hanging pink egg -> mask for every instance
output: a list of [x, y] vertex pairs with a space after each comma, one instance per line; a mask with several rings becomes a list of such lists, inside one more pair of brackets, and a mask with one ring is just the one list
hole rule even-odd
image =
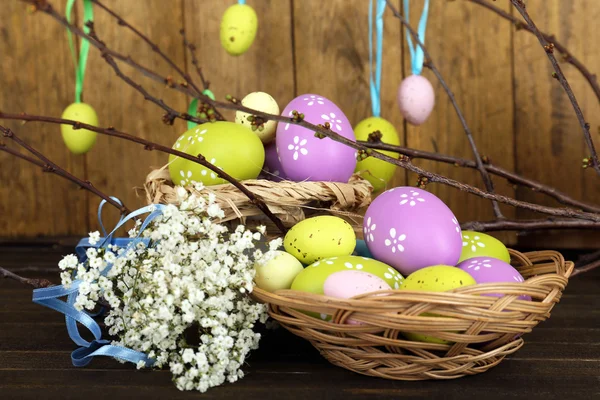
[[435, 265], [456, 265], [460, 257], [462, 249], [462, 239], [460, 227], [456, 218], [444, 202], [434, 195], [424, 190], [413, 187], [396, 187], [381, 194], [372, 202], [366, 212], [363, 224], [363, 229], [365, 241], [369, 250], [377, 260], [392, 266], [406, 276], [419, 269]]
[[[520, 283], [525, 281], [522, 275], [513, 267], [504, 261], [490, 257], [475, 257], [463, 261], [457, 265], [457, 267], [470, 274], [478, 284], [485, 283], [498, 283], [502, 282], [513, 283]], [[531, 297], [527, 295], [518, 296], [518, 300], [527, 300], [531, 301]], [[502, 297], [502, 294], [489, 294], [489, 296]]]
[[[356, 156], [356, 150], [343, 144], [327, 138], [320, 139], [314, 136], [314, 131], [305, 128], [294, 124], [279, 122], [276, 134], [276, 145], [283, 170], [288, 179], [295, 181], [322, 181], [347, 182], [353, 173], [357, 163]], [[329, 123], [331, 131], [355, 142], [355, 136], [351, 125], [344, 113], [331, 101], [321, 96], [314, 94], [305, 94], [293, 99], [283, 110], [282, 115], [291, 117], [294, 110], [304, 115], [304, 120], [316, 125]]]
[[398, 90], [398, 102], [401, 113], [408, 122], [414, 125], [420, 125], [424, 123], [432, 112], [435, 102], [435, 97], [434, 90], [429, 80], [421, 75], [411, 75], [403, 80]]
[[265, 146], [265, 163], [263, 167], [263, 171], [261, 173], [262, 178], [278, 182], [287, 179], [283, 171], [279, 157], [276, 146], [274, 141]]

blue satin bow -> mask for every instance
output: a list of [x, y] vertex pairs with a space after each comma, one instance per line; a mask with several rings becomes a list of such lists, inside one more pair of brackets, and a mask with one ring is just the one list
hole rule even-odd
[[[82, 281], [76, 279], [68, 288], [61, 285], [42, 289], [33, 290], [33, 302], [57, 311], [65, 315], [67, 330], [70, 337], [79, 348], [72, 352], [71, 357], [73, 365], [79, 367], [87, 365], [96, 356], [107, 356], [134, 363], [142, 361], [149, 367], [155, 362], [144, 353], [120, 346], [111, 345], [110, 341], [102, 339], [102, 333], [100, 327], [93, 317], [101, 313], [95, 315], [75, 309], [74, 305]], [[107, 200], [103, 200], [100, 204], [98, 211], [98, 217], [102, 231], [104, 235], [97, 244], [91, 244], [88, 238], [82, 238], [75, 249], [81, 263], [87, 260], [86, 250], [91, 247], [98, 248], [106, 248], [111, 245], [126, 249], [121, 255], [126, 255], [128, 249], [135, 248], [141, 243], [145, 246], [149, 245], [149, 239], [141, 238], [141, 234], [154, 219], [162, 214], [165, 206], [161, 205], [152, 205], [141, 208], [126, 216], [122, 216], [115, 228], [108, 235], [102, 223], [101, 212]], [[150, 212], [140, 227], [138, 236], [134, 238], [113, 238], [114, 233], [128, 221], [136, 217]], [[91, 332], [94, 338], [91, 342], [84, 339], [80, 334], [77, 321]], [[105, 277], [112, 267], [110, 263], [100, 274]], [[67, 296], [66, 301], [59, 300], [59, 298]], [[113, 197], [111, 198], [121, 204], [119, 200]]]

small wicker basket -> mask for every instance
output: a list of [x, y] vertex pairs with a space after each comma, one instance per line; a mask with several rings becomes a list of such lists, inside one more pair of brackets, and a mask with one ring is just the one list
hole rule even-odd
[[[309, 341], [333, 364], [361, 374], [397, 380], [451, 379], [481, 373], [498, 364], [508, 355], [517, 351], [524, 343], [521, 335], [529, 332], [540, 322], [548, 318], [554, 305], [559, 301], [574, 267], [573, 262], [566, 262], [560, 253], [553, 251], [521, 253], [510, 249], [512, 263], [527, 281], [521, 283], [479, 284], [441, 293], [395, 290], [366, 294], [347, 300], [283, 289], [272, 294], [256, 287], [253, 293], [257, 300], [268, 304], [269, 314], [290, 332]], [[403, 338], [402, 332], [420, 333], [446, 340], [449, 344], [410, 341]], [[308, 315], [301, 310], [333, 315], [329, 322]], [[350, 317], [363, 325], [351, 325], [343, 323]], [[530, 295], [533, 301], [517, 300], [521, 295]], [[486, 293], [505, 294], [501, 297], [481, 296]]]

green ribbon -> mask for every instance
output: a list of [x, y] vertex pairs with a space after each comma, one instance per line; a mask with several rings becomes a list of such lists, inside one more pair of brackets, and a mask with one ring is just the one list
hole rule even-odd
[[[197, 117], [197, 111], [198, 99], [194, 98], [191, 102], [188, 108], [188, 114], [193, 117]], [[202, 93], [207, 96], [212, 100], [214, 101], [215, 97], [213, 93], [209, 89], [205, 89]], [[192, 121], [187, 121], [187, 126], [188, 130], [193, 128], [198, 125], [198, 124]]]
[[[79, 54], [79, 63], [77, 60], [74, 41], [72, 32], [67, 27], [67, 35], [70, 49], [76, 72], [75, 99], [75, 103], [81, 103], [81, 99], [88, 55], [90, 45], [88, 40], [82, 38]], [[85, 24], [89, 21], [93, 21], [93, 8], [91, 0], [83, 0], [84, 20], [83, 31], [87, 34], [89, 34], [90, 30]], [[74, 4], [76, 0], [67, 0], [66, 9], [66, 19], [69, 24], [71, 24], [71, 15]]]

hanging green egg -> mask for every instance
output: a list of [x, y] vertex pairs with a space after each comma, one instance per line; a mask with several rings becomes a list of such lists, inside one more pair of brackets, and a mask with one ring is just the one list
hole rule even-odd
[[[86, 129], [76, 129], [71, 125], [61, 124], [61, 131], [64, 142], [69, 150], [75, 154], [83, 154], [89, 151], [96, 143], [97, 133]], [[89, 105], [85, 103], [73, 103], [66, 108], [62, 115], [62, 119], [72, 120], [94, 126], [98, 126], [98, 118], [94, 109]]]
[[[179, 151], [195, 156], [201, 154], [211, 163], [238, 180], [254, 179], [258, 177], [264, 163], [265, 153], [261, 140], [250, 129], [232, 122], [220, 121], [211, 123], [204, 123], [193, 128], [181, 135], [172, 148]], [[215, 172], [195, 162], [170, 154], [168, 167], [172, 181], [177, 185], [185, 186], [195, 182], [201, 182], [207, 186], [227, 183], [224, 179], [220, 178]]]
[[236, 4], [229, 7], [224, 14], [220, 26], [220, 36], [221, 44], [230, 55], [241, 55], [249, 49], [255, 38], [258, 25], [257, 15], [253, 8], [248, 5], [242, 4]]
[[[358, 162], [355, 171], [370, 182], [374, 188], [375, 193], [385, 188], [387, 184], [392, 178], [396, 169], [396, 166], [374, 157], [369, 157]], [[398, 134], [395, 128], [391, 123], [384, 119], [379, 117], [370, 117], [363, 120], [353, 129], [357, 140], [362, 141], [367, 141], [371, 133], [378, 131], [381, 135], [380, 140], [387, 144], [396, 145], [400, 144]], [[377, 150], [393, 158], [398, 158], [398, 153]]]

